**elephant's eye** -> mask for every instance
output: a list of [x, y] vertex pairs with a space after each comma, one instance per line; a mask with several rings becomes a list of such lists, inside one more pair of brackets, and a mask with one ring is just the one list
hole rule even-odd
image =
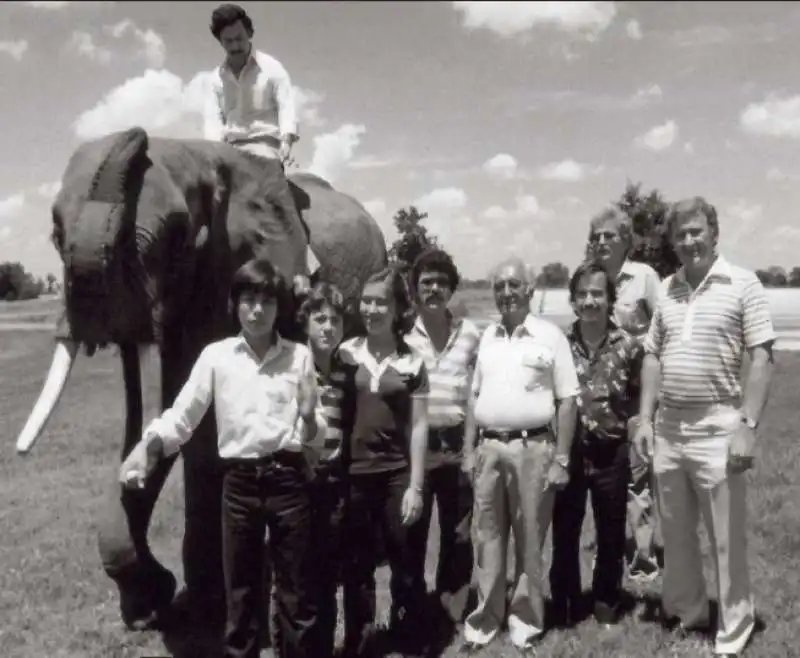
[[264, 204], [260, 201], [254, 199], [250, 199], [247, 203], [248, 210], [253, 211], [259, 212], [264, 210]]

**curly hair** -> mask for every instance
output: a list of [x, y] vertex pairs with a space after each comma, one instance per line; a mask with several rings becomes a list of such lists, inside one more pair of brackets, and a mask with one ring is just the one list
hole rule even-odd
[[370, 276], [364, 284], [364, 289], [368, 284], [379, 283], [384, 283], [394, 303], [395, 315], [392, 325], [392, 330], [397, 346], [397, 352], [402, 353], [410, 353], [410, 348], [405, 341], [404, 337], [412, 327], [416, 317], [406, 282], [406, 278], [398, 267], [390, 265]]
[[210, 30], [213, 36], [219, 41], [221, 33], [224, 29], [231, 26], [240, 21], [241, 21], [251, 39], [254, 33], [252, 20], [241, 6], [234, 4], [222, 4], [214, 10], [211, 17]]
[[615, 306], [617, 297], [616, 285], [605, 266], [598, 262], [593, 260], [587, 260], [577, 267], [572, 276], [569, 283], [569, 298], [571, 303], [574, 303], [580, 281], [586, 276], [594, 274], [603, 274], [605, 279], [606, 294], [608, 302], [608, 311], [609, 317], [613, 316]]
[[449, 254], [441, 249], [433, 248], [422, 252], [415, 260], [412, 265], [410, 273], [410, 284], [413, 292], [416, 294], [420, 276], [425, 272], [434, 272], [443, 274], [447, 276], [451, 293], [455, 291], [460, 283], [460, 276], [457, 268], [453, 260]]
[[292, 291], [285, 277], [280, 270], [268, 260], [263, 258], [255, 258], [246, 262], [234, 273], [230, 290], [230, 309], [233, 323], [237, 330], [241, 330], [238, 314], [238, 309], [241, 296], [245, 293], [262, 294], [269, 299], [275, 299], [277, 307], [275, 330], [285, 338], [293, 332], [294, 324], [294, 299]]
[[340, 318], [344, 319], [347, 309], [346, 301], [341, 291], [336, 285], [323, 281], [318, 281], [313, 284], [300, 305], [297, 315], [297, 322], [305, 327], [311, 315], [326, 306], [330, 306]]

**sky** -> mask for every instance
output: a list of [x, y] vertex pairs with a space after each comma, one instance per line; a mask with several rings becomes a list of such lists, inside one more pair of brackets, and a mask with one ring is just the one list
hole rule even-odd
[[[464, 277], [480, 278], [504, 257], [519, 256], [537, 269], [556, 260], [574, 268], [582, 257], [589, 219], [621, 194], [628, 180], [660, 190], [668, 201], [700, 194], [716, 206], [720, 218], [722, 251], [729, 259], [749, 268], [799, 265], [800, 141], [800, 39], [800, 5], [788, 2], [439, 2], [241, 2], [255, 24], [254, 46], [280, 60], [291, 75], [301, 109], [300, 140], [294, 149], [297, 162], [363, 202], [377, 220], [390, 243], [396, 235], [390, 218], [400, 208], [413, 204], [430, 215], [425, 224], [454, 257]], [[50, 241], [50, 206], [71, 153], [83, 141], [138, 124], [154, 136], [201, 137], [200, 111], [209, 75], [224, 55], [207, 27], [216, 2], [4, 2], [0, 4], [0, 126], [0, 261], [17, 260], [36, 275], [61, 274], [60, 260]]]

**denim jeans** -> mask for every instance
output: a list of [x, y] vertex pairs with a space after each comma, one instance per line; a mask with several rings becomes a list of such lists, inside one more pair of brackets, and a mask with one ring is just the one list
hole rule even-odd
[[264, 591], [264, 534], [268, 526], [270, 535], [270, 550], [276, 584], [276, 611], [281, 645], [278, 649], [282, 658], [314, 658], [312, 630], [316, 620], [316, 602], [312, 594], [313, 579], [310, 536], [311, 526], [311, 509], [305, 460], [301, 453], [279, 452], [268, 458], [256, 460], [225, 460], [222, 507], [223, 561], [227, 609], [227, 618], [224, 642], [224, 655], [228, 658], [258, 658], [260, 646], [259, 631], [259, 612], [268, 593]]

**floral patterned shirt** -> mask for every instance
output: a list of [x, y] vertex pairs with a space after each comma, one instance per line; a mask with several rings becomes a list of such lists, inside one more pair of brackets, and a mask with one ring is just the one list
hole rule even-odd
[[627, 421], [637, 413], [640, 387], [640, 373], [644, 352], [641, 342], [628, 332], [610, 322], [606, 339], [591, 358], [584, 346], [580, 332], [579, 323], [575, 322], [568, 330], [567, 334], [580, 385], [580, 392], [577, 398], [578, 410], [578, 433], [581, 440], [620, 441], [627, 440]]

